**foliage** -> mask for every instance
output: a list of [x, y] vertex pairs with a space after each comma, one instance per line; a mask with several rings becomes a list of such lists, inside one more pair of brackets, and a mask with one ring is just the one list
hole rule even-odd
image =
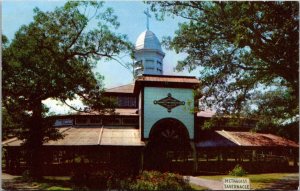
[[244, 176], [248, 173], [241, 167], [243, 166], [237, 165], [236, 165], [233, 170], [229, 172], [229, 175], [234, 176]]
[[[169, 37], [164, 39], [164, 43], [168, 48], [173, 49], [177, 52], [182, 52], [187, 54], [186, 58], [177, 64], [177, 70], [187, 69], [191, 71], [197, 68], [201, 70], [199, 77], [202, 83], [202, 90], [201, 94], [206, 105], [215, 109], [222, 114], [250, 116], [261, 121], [268, 121], [268, 123], [261, 123], [261, 127], [276, 127], [278, 134], [279, 128], [290, 123], [294, 126], [298, 123], [299, 97], [299, 77], [298, 73], [299, 63], [299, 2], [233, 2], [187, 1], [163, 1], [159, 2], [150, 2], [152, 11], [156, 12], [157, 18], [162, 19], [167, 15], [184, 18], [173, 38]], [[294, 134], [281, 128], [297, 141], [298, 133]]]
[[[103, 110], [107, 105], [108, 100], [103, 100], [101, 95], [103, 90], [101, 79], [94, 75], [92, 70], [96, 63], [101, 59], [114, 59], [114, 57], [122, 52], [128, 52], [131, 48], [131, 44], [127, 42], [126, 36], [113, 32], [119, 25], [111, 9], [109, 8], [105, 10], [102, 2], [77, 2], [68, 2], [62, 7], [57, 7], [53, 12], [43, 12], [36, 8], [34, 10], [34, 19], [32, 23], [23, 26], [17, 31], [13, 40], [10, 44], [6, 37], [2, 36], [3, 42], [2, 46], [3, 52], [3, 104], [11, 118], [22, 126], [22, 130], [18, 138], [25, 140], [24, 145], [26, 149], [27, 160], [32, 170], [38, 173], [38, 167], [40, 162], [38, 157], [42, 143], [52, 139], [57, 139], [63, 137], [52, 127], [52, 122], [44, 119], [48, 110], [41, 101], [51, 98], [60, 100], [66, 104], [66, 100], [71, 100], [80, 97], [85, 103], [90, 105], [92, 109]], [[96, 21], [97, 25], [89, 30], [88, 26], [92, 21]]]
[[29, 182], [35, 181], [34, 180], [31, 175], [30, 173], [32, 173], [28, 170], [26, 170], [22, 173], [22, 177], [20, 178], [24, 181]]
[[130, 184], [131, 183], [133, 179], [133, 175], [126, 172], [120, 171], [108, 170], [110, 169], [104, 169], [100, 171], [94, 172], [79, 169], [72, 173], [71, 180], [77, 187], [81, 187], [84, 186], [88, 188], [95, 189], [128, 189]]
[[100, 171], [94, 172], [79, 169], [72, 173], [71, 180], [71, 182], [75, 184], [75, 186], [79, 188], [81, 187], [85, 187], [88, 189], [112, 189], [121, 188], [123, 189], [128, 187], [130, 180], [131, 182], [130, 175], [125, 176], [118, 172], [112, 170], [106, 169], [104, 169]]
[[185, 179], [180, 175], [171, 173], [167, 173], [167, 172], [163, 173], [156, 171], [144, 171], [137, 179], [135, 183], [133, 183], [130, 187], [131, 190], [190, 190], [191, 188], [187, 180]]
[[6, 124], [3, 126], [2, 127], [2, 141], [12, 137], [16, 135], [17, 131], [21, 128], [21, 126], [18, 122], [13, 120], [13, 119], [7, 112], [6, 108], [4, 107], [2, 107], [2, 124]]

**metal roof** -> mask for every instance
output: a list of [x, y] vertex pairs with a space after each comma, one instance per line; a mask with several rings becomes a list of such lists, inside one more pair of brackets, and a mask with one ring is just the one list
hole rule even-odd
[[[109, 115], [107, 116], [111, 115], [126, 116], [138, 116], [138, 109], [136, 108], [115, 108], [114, 113], [105, 113], [104, 114], [105, 115]], [[103, 115], [103, 114], [103, 113], [102, 113], [98, 111], [92, 111], [88, 112], [78, 112], [72, 115], [85, 115], [89, 116], [98, 115]]]
[[204, 117], [209, 118], [213, 117], [216, 113], [215, 111], [210, 110], [207, 110], [203, 111], [197, 112], [197, 117]]
[[5, 146], [20, 146], [20, 144], [24, 141], [19, 140], [19, 139], [15, 137], [10, 139], [9, 139], [2, 142], [2, 145]]
[[139, 129], [127, 128], [128, 129], [123, 128], [109, 127], [108, 126], [104, 128], [103, 131], [100, 141], [99, 145], [105, 145], [112, 146], [110, 145], [119, 146], [144, 146], [145, 144], [140, 139], [140, 134]]
[[296, 143], [290, 140], [286, 139], [282, 137], [271, 134], [258, 133], [246, 132], [235, 132], [223, 131], [219, 131], [217, 132], [224, 135], [222, 136], [227, 137], [227, 138], [236, 142], [242, 146], [274, 146], [293, 147], [298, 147], [300, 146]]
[[208, 132], [207, 134], [203, 135], [203, 139], [197, 143], [196, 144], [197, 147], [207, 148], [220, 147], [299, 147], [299, 145], [293, 141], [286, 139], [282, 137], [271, 134], [258, 133], [250, 132], [241, 132], [227, 131], [224, 130], [220, 131]]
[[160, 43], [158, 39], [155, 34], [151, 31], [149, 30], [145, 30], [147, 31], [142, 32], [137, 39], [135, 46], [135, 50], [145, 50], [143, 49], [157, 50], [161, 52], [162, 52], [161, 44]]
[[133, 93], [134, 88], [134, 84], [126, 84], [128, 85], [124, 85], [116, 87], [110, 88], [105, 90], [105, 92], [110, 93]]
[[[98, 126], [92, 127], [69, 127], [68, 128], [62, 127], [58, 129], [63, 133], [64, 137], [63, 139], [55, 140], [57, 141], [52, 140], [43, 144], [46, 146], [90, 146], [94, 145], [103, 146], [143, 146], [146, 144], [140, 140], [140, 134], [139, 129], [135, 129], [134, 127], [106, 126], [100, 127]], [[22, 141], [15, 138], [3, 142], [2, 145], [5, 146], [21, 146]]]
[[196, 77], [192, 76], [181, 76], [163, 75], [145, 75], [138, 77], [136, 80], [136, 82], [140, 81], [155, 82], [169, 82], [182, 83], [186, 83], [199, 84], [200, 82]]

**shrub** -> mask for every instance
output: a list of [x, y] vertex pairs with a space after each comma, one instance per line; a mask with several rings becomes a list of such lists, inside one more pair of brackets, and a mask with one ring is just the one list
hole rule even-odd
[[185, 179], [180, 175], [172, 173], [166, 173], [168, 172], [163, 173], [156, 171], [144, 171], [136, 180], [136, 181], [132, 183], [129, 187], [130, 190], [190, 190], [191, 188], [188, 182], [189, 181]]
[[32, 175], [29, 170], [25, 170], [22, 174], [22, 180], [27, 182], [31, 182], [34, 181], [34, 177], [33, 179]]
[[129, 189], [129, 186], [132, 181], [131, 179], [132, 175], [125, 172], [121, 171], [118, 172], [110, 169], [104, 169], [100, 171], [90, 172], [86, 172], [78, 170], [73, 173], [71, 177], [71, 181], [76, 185], [74, 186], [81, 186], [79, 187], [85, 186], [88, 188], [97, 190], [100, 189], [109, 189], [107, 190], [114, 189]]
[[244, 176], [248, 173], [242, 168], [242, 165], [241, 167], [238, 163], [238, 165], [236, 165], [232, 171], [229, 171], [229, 175], [234, 176]]

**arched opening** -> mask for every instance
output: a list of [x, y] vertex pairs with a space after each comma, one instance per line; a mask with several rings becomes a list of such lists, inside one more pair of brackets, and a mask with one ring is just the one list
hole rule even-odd
[[145, 154], [145, 169], [150, 170], [170, 171], [177, 172], [181, 172], [189, 162], [189, 157], [191, 157], [191, 153], [192, 151], [189, 140], [189, 135], [186, 127], [179, 120], [172, 118], [166, 118], [160, 120], [154, 124], [150, 132], [149, 141], [146, 147]]

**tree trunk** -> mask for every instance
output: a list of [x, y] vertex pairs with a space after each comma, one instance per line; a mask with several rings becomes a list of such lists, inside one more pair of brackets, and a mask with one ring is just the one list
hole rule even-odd
[[43, 112], [41, 99], [38, 101], [34, 103], [32, 116], [29, 120], [28, 127], [29, 131], [28, 132], [28, 137], [25, 143], [25, 147], [27, 155], [27, 162], [29, 169], [29, 175], [33, 177], [34, 178], [41, 178], [42, 162], [42, 160], [41, 153], [44, 135], [43, 128], [43, 121], [42, 112]]

